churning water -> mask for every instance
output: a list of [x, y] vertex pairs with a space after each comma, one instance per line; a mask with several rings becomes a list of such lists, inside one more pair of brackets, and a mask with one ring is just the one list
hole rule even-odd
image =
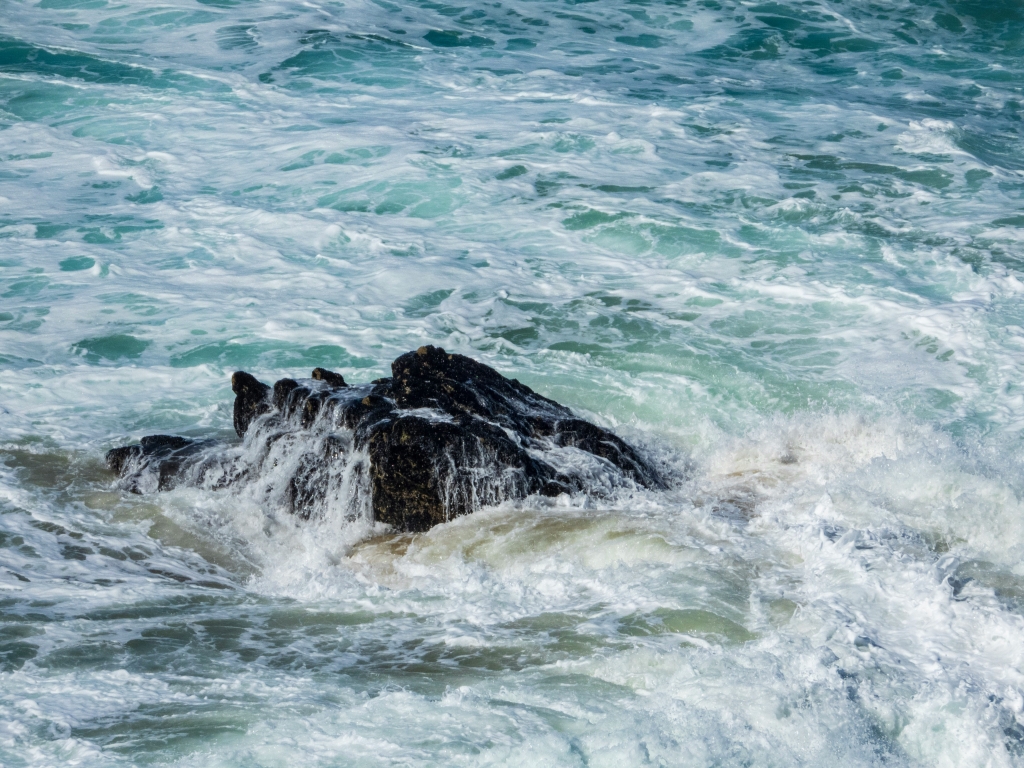
[[[503, 0], [462, 5], [433, 0], [0, 0], [0, 763], [6, 766], [769, 765], [1011, 766], [1024, 764], [1024, 11], [1019, 0]], [[241, 367], [268, 381], [325, 365], [360, 383], [386, 374], [390, 359], [428, 342], [475, 357], [643, 446], [676, 476], [670, 492], [530, 501], [487, 509], [418, 535], [392, 534], [342, 507], [302, 522], [254, 495], [187, 488], [143, 497], [117, 491], [102, 452], [149, 433], [231, 436], [230, 372]]]

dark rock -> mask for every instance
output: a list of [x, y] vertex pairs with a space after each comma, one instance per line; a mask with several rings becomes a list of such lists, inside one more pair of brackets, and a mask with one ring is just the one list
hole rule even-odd
[[[182, 469], [195, 464], [195, 459], [214, 442], [210, 440], [198, 440], [184, 437], [167, 435], [155, 435], [141, 438], [140, 444], [113, 449], [106, 454], [106, 462], [109, 468], [121, 476], [134, 479], [128, 489], [139, 493], [146, 488], [138, 481], [148, 478], [155, 480], [156, 490], [169, 490], [177, 485], [182, 478]], [[146, 473], [148, 468], [154, 468], [156, 472]]]
[[295, 379], [285, 378], [276, 382], [273, 387], [273, 401], [274, 407], [280, 410], [284, 408], [288, 405], [289, 395], [295, 390], [301, 387]]
[[578, 418], [559, 420], [555, 425], [554, 437], [559, 445], [577, 448], [605, 459], [617, 467], [628, 477], [640, 485], [647, 487], [658, 487], [663, 484], [648, 463], [629, 445], [619, 437], [610, 432]]
[[142, 455], [142, 450], [141, 445], [130, 445], [112, 449], [106, 453], [105, 460], [108, 468], [116, 474], [120, 476], [127, 475], [131, 468], [131, 463]]
[[299, 459], [294, 472], [289, 481], [285, 500], [292, 512], [304, 519], [309, 519], [314, 509], [321, 505], [326, 495], [330, 490], [330, 475], [332, 468], [345, 463], [345, 446], [343, 441], [333, 436], [328, 436], [322, 443], [317, 450], [304, 453]]
[[293, 379], [282, 379], [275, 383], [272, 397], [273, 405], [283, 416], [288, 417], [304, 409], [312, 394], [310, 389], [301, 385]]
[[272, 388], [241, 371], [233, 375], [235, 430], [246, 439], [237, 448], [169, 436], [144, 437], [139, 445], [113, 449], [106, 460], [127, 490], [165, 489], [183, 481], [211, 487], [246, 483], [257, 487], [270, 503], [279, 503], [305, 519], [342, 502], [353, 516], [367, 514], [400, 530], [420, 531], [485, 506], [538, 494], [552, 496], [571, 491], [602, 495], [619, 486], [665, 487], [655, 468], [635, 449], [613, 433], [578, 418], [567, 408], [470, 358], [428, 345], [394, 360], [391, 377], [356, 387], [347, 386], [342, 376], [318, 367], [310, 380], [281, 379]]
[[333, 388], [339, 388], [348, 387], [342, 375], [320, 367], [313, 369], [311, 376], [312, 379], [323, 382]]
[[243, 436], [254, 419], [270, 411], [271, 407], [269, 400], [271, 389], [251, 375], [241, 370], [233, 374], [231, 379], [232, 389], [236, 396], [234, 407], [234, 428], [239, 437]]
[[537, 493], [553, 495], [569, 490], [569, 484], [558, 482], [555, 469], [544, 462], [532, 458], [526, 450], [499, 427], [481, 420], [438, 421], [412, 416], [401, 416], [383, 421], [369, 436], [369, 450], [374, 518], [402, 530], [421, 531], [484, 506]]
[[451, 414], [463, 414], [481, 417], [528, 436], [534, 433], [538, 425], [574, 417], [569, 409], [539, 395], [515, 379], [507, 379], [491, 368], [463, 355], [447, 353], [439, 347], [425, 346], [403, 355], [392, 363], [391, 395], [399, 408], [433, 408]]

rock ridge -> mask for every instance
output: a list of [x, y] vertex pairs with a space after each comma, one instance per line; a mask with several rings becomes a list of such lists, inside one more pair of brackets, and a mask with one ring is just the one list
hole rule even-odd
[[547, 496], [583, 492], [602, 497], [622, 485], [660, 490], [665, 484], [649, 460], [617, 435], [575, 416], [569, 409], [470, 357], [425, 345], [394, 360], [390, 377], [351, 387], [340, 374], [318, 367], [307, 380], [281, 379], [271, 387], [242, 370], [232, 375], [234, 429], [243, 442], [241, 446], [170, 435], [147, 436], [137, 444], [109, 450], [106, 461], [124, 489], [141, 493], [188, 485], [216, 488], [242, 484], [262, 484], [266, 496], [306, 519], [345, 497], [353, 515], [364, 513], [401, 531], [421, 531], [485, 506], [537, 494]]

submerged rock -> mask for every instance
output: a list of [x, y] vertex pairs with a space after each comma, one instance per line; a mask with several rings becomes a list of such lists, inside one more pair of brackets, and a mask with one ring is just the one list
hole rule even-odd
[[168, 435], [146, 437], [138, 444], [108, 451], [107, 465], [121, 477], [122, 487], [137, 492], [168, 489], [183, 484], [215, 488], [250, 483], [303, 519], [342, 503], [350, 516], [371, 513], [374, 520], [408, 531], [421, 531], [486, 505], [538, 495], [584, 492], [601, 496], [622, 485], [661, 489], [663, 482], [650, 462], [617, 435], [576, 417], [569, 409], [469, 357], [428, 345], [394, 360], [391, 377], [361, 386], [348, 386], [341, 375], [317, 367], [309, 380], [281, 379], [272, 388], [244, 371], [232, 375], [235, 431], [244, 439], [241, 447]]
[[178, 436], [156, 435], [141, 438], [140, 443], [113, 449], [106, 453], [107, 466], [127, 481], [124, 485], [127, 490], [138, 493], [153, 490], [168, 490], [176, 486], [184, 470], [193, 466], [204, 449], [214, 446], [216, 441], [192, 439]]

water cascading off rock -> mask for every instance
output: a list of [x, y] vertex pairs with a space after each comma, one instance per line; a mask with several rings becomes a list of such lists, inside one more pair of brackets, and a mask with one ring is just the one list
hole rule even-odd
[[372, 519], [406, 531], [421, 531], [484, 506], [538, 494], [546, 496], [583, 492], [601, 497], [617, 487], [664, 488], [664, 483], [651, 463], [620, 437], [575, 416], [570, 410], [476, 360], [429, 345], [398, 357], [392, 364], [392, 376], [363, 386], [349, 386], [341, 375], [317, 367], [309, 380], [281, 379], [271, 388], [244, 371], [233, 374], [234, 426], [246, 450], [213, 441], [161, 435], [142, 438], [139, 444], [109, 450], [106, 464], [119, 475], [122, 488], [139, 493], [185, 485], [219, 488], [255, 483], [276, 471], [277, 485], [266, 492], [294, 513], [307, 519], [340, 494], [368, 494]]

